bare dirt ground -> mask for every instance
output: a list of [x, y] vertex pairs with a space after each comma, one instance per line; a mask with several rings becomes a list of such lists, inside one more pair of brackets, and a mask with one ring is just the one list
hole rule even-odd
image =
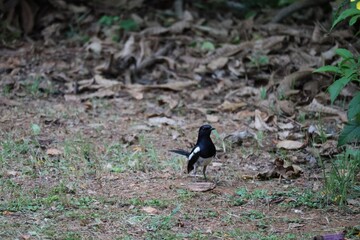
[[[327, 199], [324, 187], [324, 174], [339, 151], [336, 147], [336, 139], [344, 121], [344, 114], [337, 105], [330, 106], [328, 96], [324, 91], [332, 80], [331, 76], [311, 74], [314, 69], [324, 63], [336, 61], [332, 48], [339, 43], [343, 45], [352, 40], [345, 30], [330, 37], [314, 24], [295, 27], [290, 25], [261, 25], [249, 20], [239, 20], [229, 17], [231, 22], [222, 21], [223, 29], [231, 35], [236, 29], [241, 41], [228, 46], [216, 24], [210, 21], [207, 29], [193, 19], [181, 21], [161, 30], [145, 26], [141, 35], [124, 34], [119, 42], [108, 42], [105, 26], [90, 43], [80, 44], [78, 39], [50, 43], [56, 37], [33, 43], [21, 42], [14, 48], [0, 49], [1, 71], [0, 124], [0, 239], [311, 239], [317, 235], [335, 234], [347, 230], [347, 239], [359, 239], [359, 199], [352, 199], [344, 209], [337, 206], [336, 199]], [[167, 151], [176, 148], [188, 149], [196, 142], [198, 127], [208, 122], [218, 130], [212, 136], [218, 151], [217, 157], [207, 171], [208, 180], [185, 173], [186, 160]], [[201, 47], [190, 45], [213, 41], [219, 51], [202, 52]], [[208, 190], [196, 191], [197, 183], [214, 183]], [[309, 126], [316, 126], [317, 132], [314, 137], [308, 134]], [[137, 61], [137, 68], [127, 61], [132, 57]], [[348, 100], [344, 94], [343, 105]]]

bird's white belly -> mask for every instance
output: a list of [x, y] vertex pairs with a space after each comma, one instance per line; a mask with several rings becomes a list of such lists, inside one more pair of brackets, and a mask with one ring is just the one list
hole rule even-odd
[[199, 158], [196, 162], [195, 164], [197, 167], [200, 166], [206, 166], [212, 162], [213, 157], [208, 158], [204, 158], [200, 157]]

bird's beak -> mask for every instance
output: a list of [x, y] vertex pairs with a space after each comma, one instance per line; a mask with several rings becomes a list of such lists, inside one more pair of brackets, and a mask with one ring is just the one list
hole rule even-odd
[[212, 132], [212, 130], [216, 130], [213, 126], [211, 129]]

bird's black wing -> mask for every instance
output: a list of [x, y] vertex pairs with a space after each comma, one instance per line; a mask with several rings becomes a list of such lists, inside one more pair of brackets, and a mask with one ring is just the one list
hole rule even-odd
[[189, 174], [194, 168], [194, 164], [196, 163], [200, 156], [200, 148], [197, 144], [192, 150], [189, 155], [188, 158], [188, 164], [187, 169]]

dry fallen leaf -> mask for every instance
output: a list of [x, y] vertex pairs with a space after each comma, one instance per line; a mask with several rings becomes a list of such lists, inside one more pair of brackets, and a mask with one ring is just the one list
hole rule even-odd
[[166, 117], [151, 117], [153, 118], [149, 118], [148, 120], [151, 125], [156, 125], [158, 126], [163, 124], [172, 125], [178, 125], [178, 123], [174, 120], [170, 118]]
[[90, 53], [94, 53], [96, 55], [100, 55], [100, 54], [102, 50], [102, 46], [100, 42], [100, 40], [94, 40], [93, 42], [88, 45], [87, 44], [86, 50]]
[[215, 71], [215, 70], [223, 68], [227, 63], [228, 62], [228, 58], [226, 57], [222, 57], [215, 59], [210, 62], [207, 66], [210, 70]]
[[275, 128], [271, 127], [268, 126], [262, 118], [261, 116], [261, 112], [259, 110], [255, 110], [255, 121], [254, 126], [257, 130], [261, 130], [262, 131], [267, 130], [272, 132], [276, 130]]
[[298, 141], [288, 140], [284, 140], [279, 142], [278, 142], [276, 146], [278, 148], [288, 149], [290, 150], [303, 148], [304, 147], [304, 143]]
[[279, 84], [279, 86], [277, 89], [277, 91], [279, 95], [283, 95], [287, 92], [291, 90], [295, 85], [296, 81], [309, 78], [313, 73], [314, 69], [308, 69], [304, 70], [298, 71], [284, 77]]
[[46, 154], [50, 156], [57, 156], [62, 154], [62, 151], [54, 148], [50, 148], [46, 150]]
[[211, 123], [214, 123], [219, 121], [219, 116], [215, 115], [207, 114], [206, 117], [207, 121]]
[[76, 99], [85, 100], [93, 98], [101, 98], [113, 96], [115, 94], [112, 90], [108, 89], [102, 89], [92, 93], [78, 95], [78, 97], [77, 99], [75, 95], [75, 99], [71, 97], [72, 96], [66, 96], [67, 100], [76, 100]]
[[105, 88], [114, 86], [119, 84], [119, 81], [107, 79], [102, 76], [98, 74], [94, 76], [94, 80], [96, 84], [100, 85], [100, 86]]
[[189, 190], [196, 192], [204, 192], [212, 190], [216, 187], [216, 184], [212, 182], [193, 182], [187, 185], [187, 186]]
[[141, 209], [147, 213], [154, 215], [158, 213], [158, 210], [157, 209], [150, 206], [146, 206], [148, 207], [144, 207]]
[[11, 170], [9, 170], [5, 172], [5, 175], [7, 176], [16, 177], [14, 176], [19, 176], [21, 173], [17, 171]]
[[337, 146], [337, 141], [335, 140], [327, 140], [325, 143], [319, 144], [319, 152], [321, 156], [331, 157], [337, 155], [340, 151], [340, 150]]
[[116, 59], [121, 57], [124, 58], [131, 55], [133, 52], [135, 48], [135, 39], [133, 35], [131, 35], [125, 43], [123, 49], [117, 54], [115, 56]]
[[305, 224], [295, 223], [290, 223], [288, 227], [288, 229], [300, 228], [304, 226], [305, 226]]
[[20, 106], [21, 104], [20, 102], [6, 98], [7, 97], [0, 97], [0, 105], [11, 106]]
[[277, 124], [280, 129], [284, 130], [293, 129], [294, 127], [294, 125], [290, 122], [288, 123], [284, 124], [286, 123], [279, 123]]
[[243, 111], [238, 112], [236, 115], [235, 119], [243, 120], [245, 119], [254, 117], [255, 114], [254, 111], [247, 110], [243, 110]]
[[198, 89], [193, 91], [192, 90], [190, 95], [192, 99], [197, 100], [199, 101], [204, 99], [205, 97], [210, 95], [211, 90], [207, 88], [201, 88], [203, 89]]
[[291, 179], [299, 177], [303, 171], [301, 167], [288, 161], [284, 161], [283, 159], [277, 158], [274, 162], [274, 166], [270, 167], [266, 170], [257, 174], [256, 177], [260, 179], [266, 180], [271, 178], [275, 178], [282, 177], [287, 179], [291, 178]]
[[227, 100], [225, 100], [218, 108], [225, 111], [234, 111], [240, 108], [247, 106], [248, 105], [244, 102], [236, 102], [234, 103]]
[[290, 134], [290, 131], [281, 131], [277, 133], [278, 136], [280, 140], [284, 140], [287, 139]]
[[160, 104], [165, 103], [167, 103], [169, 106], [170, 110], [174, 109], [178, 104], [179, 103], [178, 99], [174, 99], [174, 97], [167, 95], [161, 95], [158, 99], [158, 100]]
[[166, 89], [176, 91], [181, 91], [189, 88], [189, 87], [197, 85], [199, 83], [196, 81], [177, 81], [173, 82], [169, 82], [165, 84], [151, 85], [146, 86], [150, 89]]
[[244, 139], [248, 138], [253, 137], [253, 134], [247, 130], [242, 130], [244, 131], [237, 131], [230, 134], [225, 137], [224, 140], [226, 140], [232, 143], [232, 144], [236, 144], [241, 145]]
[[8, 211], [6, 210], [2, 212], [2, 215], [6, 216], [10, 216], [14, 214], [14, 212]]
[[287, 100], [283, 100], [278, 102], [279, 110], [283, 113], [288, 116], [292, 116], [295, 112], [295, 107], [293, 102]]
[[310, 112], [314, 112], [319, 113], [317, 112], [324, 113], [338, 115], [343, 122], [347, 122], [347, 117], [346, 113], [341, 110], [338, 110], [330, 107], [324, 106], [324, 105], [320, 103], [314, 98], [312, 102], [309, 105], [304, 107], [304, 110]]
[[20, 236], [20, 239], [24, 240], [28, 240], [31, 239], [31, 235], [27, 234], [24, 234]]
[[134, 88], [128, 88], [126, 91], [134, 98], [137, 100], [142, 100], [144, 98], [144, 94], [140, 89]]

